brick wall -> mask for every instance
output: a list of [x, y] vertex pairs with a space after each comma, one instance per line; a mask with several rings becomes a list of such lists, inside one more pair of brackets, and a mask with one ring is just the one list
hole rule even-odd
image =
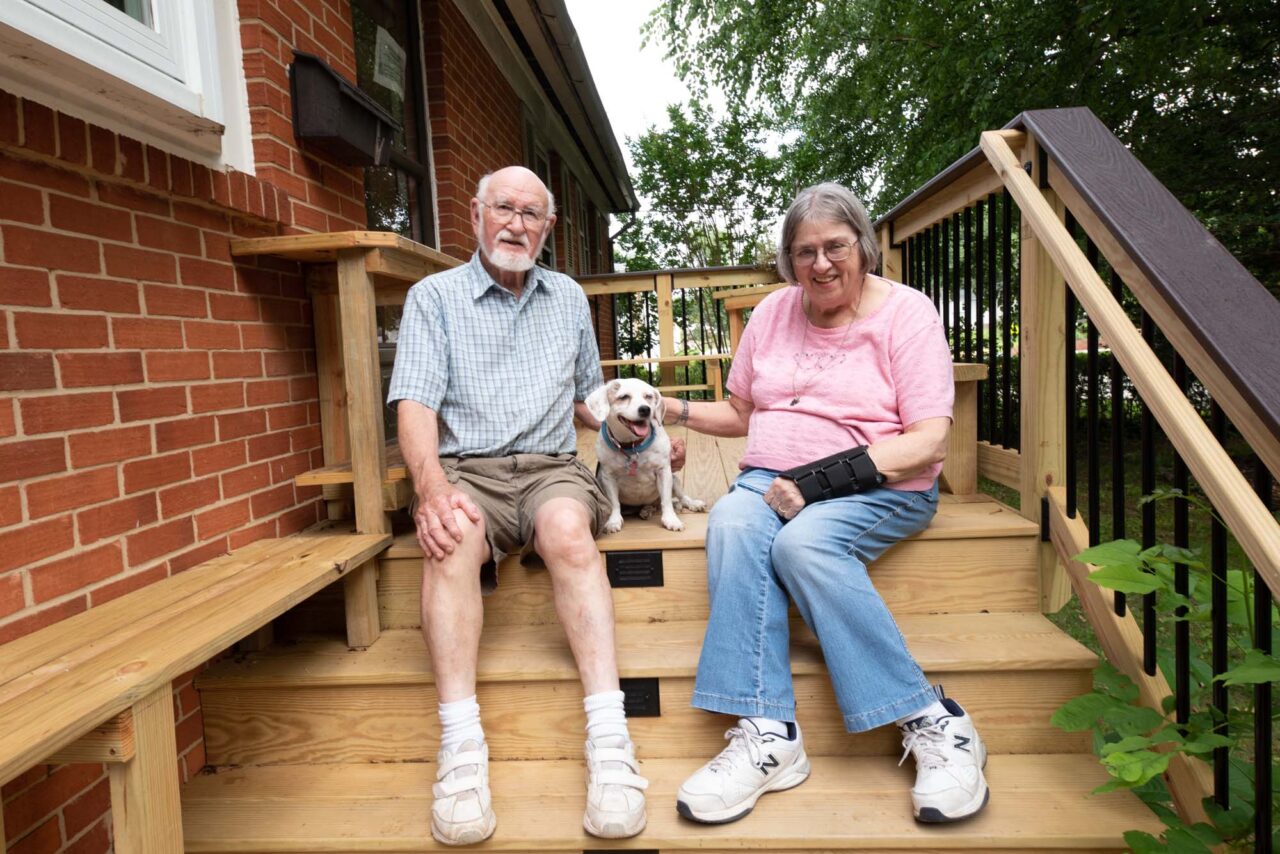
[[[294, 487], [292, 477], [321, 463], [319, 415], [309, 300], [297, 264], [232, 261], [228, 242], [234, 237], [365, 227], [361, 172], [304, 155], [292, 137], [287, 69], [293, 47], [319, 54], [350, 79], [354, 79], [351, 23], [346, 0], [240, 0], [241, 28], [257, 176], [211, 169], [0, 91], [0, 608], [0, 644], [260, 538], [288, 535], [318, 521], [319, 491]], [[0, 790], [8, 851], [26, 854], [110, 851], [109, 785], [102, 765], [36, 766]], [[179, 769], [184, 780], [204, 766], [201, 714], [191, 672], [174, 681]]]

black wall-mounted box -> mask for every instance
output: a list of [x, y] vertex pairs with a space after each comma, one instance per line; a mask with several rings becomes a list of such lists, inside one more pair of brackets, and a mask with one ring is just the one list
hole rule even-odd
[[295, 51], [290, 70], [294, 133], [299, 141], [325, 153], [343, 164], [363, 166], [384, 166], [390, 159], [393, 136], [401, 127], [390, 114], [365, 93], [345, 80], [320, 58], [310, 53]]

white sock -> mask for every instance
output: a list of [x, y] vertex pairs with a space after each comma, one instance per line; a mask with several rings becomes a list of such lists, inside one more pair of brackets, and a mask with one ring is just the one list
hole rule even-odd
[[742, 719], [750, 722], [760, 734], [775, 734], [784, 738], [791, 738], [790, 729], [787, 722], [765, 717], [755, 716], [750, 716]]
[[630, 739], [624, 709], [625, 692], [618, 690], [592, 694], [584, 698], [584, 706], [587, 716], [587, 723], [586, 727], [589, 741], [603, 740], [603, 746], [620, 746]]
[[897, 725], [901, 726], [920, 717], [928, 717], [933, 720], [935, 720], [940, 717], [951, 716], [952, 712], [939, 700], [934, 700], [931, 704], [913, 713], [898, 719]]
[[455, 754], [463, 742], [471, 740], [479, 744], [483, 743], [485, 738], [480, 719], [480, 711], [475, 694], [465, 699], [439, 704], [439, 718], [442, 727], [441, 744], [442, 749]]

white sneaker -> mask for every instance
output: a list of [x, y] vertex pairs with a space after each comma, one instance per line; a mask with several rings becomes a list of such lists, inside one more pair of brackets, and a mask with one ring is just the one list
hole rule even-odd
[[952, 714], [934, 718], [923, 716], [901, 725], [904, 751], [900, 766], [908, 754], [914, 754], [917, 766], [917, 780], [911, 792], [914, 817], [921, 822], [933, 823], [952, 822], [973, 816], [985, 806], [989, 798], [989, 790], [982, 771], [986, 761], [986, 748], [976, 731], [972, 719], [955, 701], [948, 698], [940, 701]]
[[587, 740], [585, 747], [587, 774], [587, 802], [583, 821], [584, 829], [593, 836], [604, 838], [624, 838], [636, 835], [646, 826], [645, 791], [648, 787], [648, 781], [637, 773], [640, 769], [631, 740], [618, 737], [616, 746], [611, 746], [608, 739]]
[[789, 789], [804, 783], [810, 772], [810, 764], [804, 751], [799, 728], [795, 727], [795, 739], [788, 739], [774, 733], [761, 733], [750, 720], [744, 718], [724, 734], [730, 745], [685, 781], [677, 793], [677, 811], [686, 818], [703, 823], [727, 823], [742, 818], [750, 812], [761, 794]]
[[480, 842], [492, 835], [496, 826], [496, 816], [492, 808], [488, 776], [488, 744], [467, 740], [452, 754], [442, 749], [438, 756], [437, 781], [433, 786], [433, 797], [431, 831], [436, 840], [447, 845], [464, 845]]

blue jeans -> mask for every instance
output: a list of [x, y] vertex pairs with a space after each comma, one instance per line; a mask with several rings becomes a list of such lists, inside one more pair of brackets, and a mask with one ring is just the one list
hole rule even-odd
[[777, 473], [766, 469], [745, 470], [711, 512], [706, 540], [710, 613], [692, 701], [695, 707], [728, 714], [795, 720], [795, 702], [789, 656], [788, 597], [794, 600], [800, 613], [819, 640], [847, 731], [859, 732], [891, 722], [929, 705], [936, 696], [910, 652], [886, 605], [868, 577], [867, 565], [896, 542], [927, 527], [937, 509], [937, 485], [920, 493], [883, 488], [808, 505], [786, 522], [764, 503], [763, 496]]

